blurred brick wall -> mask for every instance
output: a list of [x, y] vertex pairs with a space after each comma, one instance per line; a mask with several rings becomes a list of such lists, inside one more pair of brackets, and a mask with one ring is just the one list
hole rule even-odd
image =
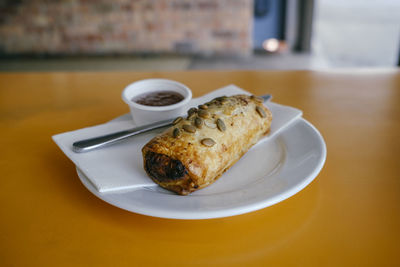
[[81, 54], [85, 55], [156, 53], [220, 54], [249, 54], [252, 50], [251, 34], [253, 14], [253, 0], [122, 0], [9, 0], [0, 0], [0, 55], [17, 54]]

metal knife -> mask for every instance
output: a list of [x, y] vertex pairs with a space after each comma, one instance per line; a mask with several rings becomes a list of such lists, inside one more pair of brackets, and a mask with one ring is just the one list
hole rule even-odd
[[[100, 148], [104, 146], [110, 145], [125, 139], [132, 136], [152, 130], [168, 126], [171, 126], [175, 118], [173, 119], [165, 120], [141, 126], [130, 129], [109, 134], [79, 141], [73, 143], [72, 147], [74, 152], [79, 153], [87, 152], [96, 149]], [[264, 103], [269, 100], [273, 97], [269, 95], [260, 96], [264, 99]]]

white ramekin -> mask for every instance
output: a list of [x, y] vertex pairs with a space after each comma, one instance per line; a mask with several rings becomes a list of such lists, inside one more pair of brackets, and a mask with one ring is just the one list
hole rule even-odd
[[[128, 85], [122, 92], [122, 99], [129, 106], [131, 115], [133, 120], [136, 125], [142, 125], [173, 118], [184, 114], [188, 104], [192, 97], [192, 92], [187, 86], [175, 81], [164, 79], [144, 79], [146, 80], [141, 80]], [[143, 105], [133, 102], [132, 99], [137, 96], [144, 93], [150, 93], [157, 91], [173, 91], [182, 95], [184, 99], [176, 104], [164, 106], [151, 106]]]

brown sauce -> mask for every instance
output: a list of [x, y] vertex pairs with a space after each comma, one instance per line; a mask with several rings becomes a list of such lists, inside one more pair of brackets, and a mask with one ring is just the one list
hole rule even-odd
[[153, 106], [165, 106], [175, 104], [183, 100], [184, 98], [182, 95], [176, 92], [172, 91], [155, 91], [157, 92], [146, 93], [135, 96], [132, 100], [132, 101], [142, 105]]

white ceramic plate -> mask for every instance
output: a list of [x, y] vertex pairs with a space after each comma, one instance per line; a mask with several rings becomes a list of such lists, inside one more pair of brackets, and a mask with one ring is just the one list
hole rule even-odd
[[180, 196], [163, 189], [156, 185], [149, 187], [134, 190], [105, 193], [99, 193], [81, 171], [77, 169], [79, 177], [88, 190], [101, 199], [115, 206], [132, 212], [156, 217], [182, 219], [201, 219], [225, 217], [246, 213], [273, 205], [292, 196], [307, 186], [319, 173], [325, 161], [326, 155], [326, 146], [322, 137], [316, 128], [302, 118], [275, 137], [258, 143], [252, 148], [231, 168], [214, 183], [208, 187], [197, 191], [187, 196]]

